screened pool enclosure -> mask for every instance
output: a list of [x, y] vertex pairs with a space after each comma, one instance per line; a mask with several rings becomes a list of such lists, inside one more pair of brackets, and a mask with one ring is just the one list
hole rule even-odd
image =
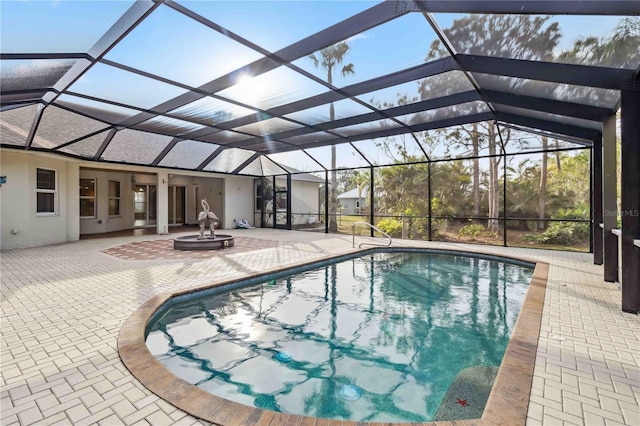
[[[595, 263], [604, 264], [604, 280], [622, 282], [623, 310], [635, 313], [640, 307], [640, 128], [640, 3], [636, 1], [224, 1], [139, 1], [2, 1], [0, 144], [3, 150], [47, 154], [122, 167], [133, 166], [254, 178], [255, 226], [351, 233], [355, 222], [370, 222], [394, 237], [592, 251]], [[355, 226], [356, 232], [369, 234], [370, 228]]]

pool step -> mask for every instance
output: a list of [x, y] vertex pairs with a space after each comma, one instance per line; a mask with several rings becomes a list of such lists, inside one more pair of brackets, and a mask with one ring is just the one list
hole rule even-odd
[[434, 421], [448, 421], [472, 419], [479, 419], [482, 415], [498, 371], [499, 367], [489, 366], [475, 366], [464, 369], [456, 376], [447, 391], [435, 415]]

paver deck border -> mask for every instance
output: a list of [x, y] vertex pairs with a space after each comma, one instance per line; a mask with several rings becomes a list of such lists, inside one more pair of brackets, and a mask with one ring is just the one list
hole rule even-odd
[[[252, 276], [188, 288], [177, 291], [158, 294], [146, 302], [127, 319], [118, 336], [118, 351], [123, 364], [147, 389], [178, 408], [194, 416], [216, 424], [224, 425], [229, 423], [253, 425], [280, 419], [283, 424], [292, 419], [298, 424], [312, 424], [316, 418], [274, 412], [236, 403], [211, 394], [179, 378], [165, 368], [149, 351], [145, 342], [145, 329], [155, 312], [171, 298], [182, 296], [198, 291], [227, 285], [254, 277], [271, 274], [318, 263], [318, 259], [272, 269]], [[510, 340], [481, 419], [457, 421], [454, 424], [469, 425], [494, 425], [499, 424], [522, 425], [526, 423], [545, 297], [549, 268], [549, 263], [519, 257], [499, 255], [499, 257], [535, 264], [533, 276]], [[466, 250], [455, 250], [456, 252], [482, 255], [482, 251]], [[346, 255], [342, 254], [323, 258], [322, 262], [334, 260]], [[392, 250], [407, 249], [415, 252], [415, 247], [394, 246]], [[448, 250], [430, 248], [422, 251], [439, 252], [453, 252]], [[367, 423], [340, 421], [342, 425], [359, 425]], [[452, 422], [428, 422], [423, 425], [444, 425]], [[371, 249], [353, 250], [353, 253], [364, 253], [372, 251]]]

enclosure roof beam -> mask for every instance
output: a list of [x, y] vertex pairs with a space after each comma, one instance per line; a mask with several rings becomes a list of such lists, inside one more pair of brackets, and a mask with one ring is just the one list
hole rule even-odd
[[640, 83], [635, 80], [634, 76], [635, 70], [548, 62], [493, 57], [478, 55], [457, 54], [456, 58], [461, 67], [467, 71], [501, 76], [505, 76], [535, 80], [608, 89], [619, 90], [636, 86], [640, 87]]
[[[396, 17], [412, 11], [408, 6], [398, 7], [402, 4], [412, 5], [412, 2], [382, 2], [366, 10], [301, 40], [212, 81], [198, 87], [198, 91], [213, 94], [236, 84], [237, 75], [249, 75], [253, 77], [263, 74], [280, 66], [310, 54], [388, 21]], [[196, 14], [183, 6], [170, 0], [166, 2], [166, 5], [183, 14], [250, 47], [254, 46], [250, 42]], [[194, 92], [186, 92], [151, 109], [163, 113], [204, 97], [204, 95]]]
[[536, 129], [528, 128], [522, 126], [504, 122], [501, 121], [500, 123], [502, 127], [507, 128], [518, 131], [534, 134], [552, 139], [558, 139], [577, 144], [590, 147], [593, 145], [592, 140], [589, 140], [561, 134], [544, 131]]
[[225, 149], [221, 146], [220, 146], [212, 153], [201, 163], [200, 163], [196, 169], [197, 171], [201, 171], [215, 158]]
[[598, 130], [545, 120], [498, 111], [495, 112], [496, 119], [505, 122], [520, 125], [554, 133], [562, 134], [586, 140], [592, 140], [600, 131]]
[[39, 60], [72, 59], [85, 59], [90, 61], [95, 59], [90, 55], [86, 53], [76, 53], [78, 52], [71, 53], [51, 52], [49, 53], [0, 53], [0, 60]]
[[108, 131], [108, 132], [100, 147], [99, 148], [93, 158], [94, 161], [99, 161], [101, 157], [116, 134], [117, 130], [113, 128]]
[[[389, 87], [437, 75], [454, 70], [459, 70], [460, 68], [451, 57], [447, 57], [399, 71], [341, 88], [341, 90], [349, 97], [353, 97]], [[269, 116], [280, 116], [322, 105], [342, 100], [346, 97], [335, 91], [329, 91], [327, 92], [267, 110], [264, 112]], [[228, 129], [254, 123], [261, 119], [254, 114], [217, 124], [218, 127]]]
[[25, 103], [42, 103], [42, 97], [52, 89], [46, 88], [36, 88], [32, 89], [9, 91], [3, 91], [0, 95], [0, 103], [4, 109], [4, 107], [11, 107], [14, 105], [20, 106]]
[[284, 167], [284, 166], [277, 162], [272, 159], [266, 155], [261, 156], [270, 162], [283, 171], [283, 175], [285, 173], [289, 173], [291, 172]]
[[[170, 6], [189, 17], [233, 40], [246, 46], [251, 49], [261, 53], [267, 58], [271, 58], [283, 66], [287, 67], [317, 83], [326, 87], [330, 90], [338, 93], [346, 98], [350, 98], [353, 101], [378, 112], [378, 109], [342, 91], [342, 89], [331, 84], [323, 79], [292, 63], [295, 58], [287, 58], [278, 54], [292, 47], [290, 46], [274, 54], [231, 31], [205, 18], [183, 6], [171, 1]], [[411, 2], [396, 2], [395, 7], [380, 4], [367, 10], [358, 15], [364, 14], [370, 19], [375, 19], [375, 22], [381, 23], [406, 13], [412, 8], [415, 8], [415, 4]], [[353, 28], [343, 23], [337, 24], [347, 31], [352, 32]], [[318, 35], [306, 39], [313, 44], [317, 43]], [[407, 125], [393, 118], [390, 118], [402, 127]], [[286, 117], [278, 116], [278, 117], [289, 121], [290, 119]], [[370, 28], [373, 25], [369, 22], [365, 24]], [[336, 37], [335, 33], [328, 33], [332, 37]], [[357, 26], [357, 20], [352, 23]]]
[[[19, 102], [21, 103], [7, 103], [9, 104], [0, 103], [0, 111], [6, 111], [11, 110], [17, 108], [38, 104], [40, 101], [39, 97], [37, 98], [31, 98], [28, 100], [23, 100]], [[0, 143], [1, 145], [1, 141], [0, 139]]]
[[59, 152], [60, 152], [60, 150], [76, 143], [83, 141], [99, 134], [109, 132], [110, 130], [114, 130], [114, 128], [112, 127], [107, 127], [83, 136], [64, 143], [57, 146], [52, 150]]
[[257, 158], [261, 155], [258, 153], [253, 153], [248, 159], [243, 162], [230, 173], [235, 175], [237, 174], [246, 167], [250, 164]]
[[[488, 112], [468, 115], [440, 120], [409, 126], [412, 132], [420, 132], [430, 130], [483, 121], [495, 119], [493, 114]], [[404, 128], [396, 127], [350, 136], [350, 140], [355, 141], [382, 138], [407, 133]], [[269, 151], [269, 153], [285, 152], [297, 149], [308, 149], [318, 147], [333, 145], [344, 142], [341, 138], [323, 141], [306, 143], [295, 147], [287, 147], [275, 148]]]
[[483, 89], [482, 92], [485, 98], [488, 102], [544, 112], [562, 115], [600, 122], [615, 113], [613, 109], [550, 99], [492, 90]]
[[150, 165], [154, 167], [158, 165], [175, 146], [182, 139], [178, 138], [173, 138], [158, 155], [153, 161]]
[[[79, 61], [70, 68], [58, 81], [54, 86], [57, 91], [62, 92], [68, 88], [83, 75], [115, 46], [119, 42], [145, 19], [148, 15], [162, 4], [162, 1], [147, 2], [135, 1], [129, 8], [90, 49], [87, 54], [90, 59], [86, 61]], [[60, 93], [49, 93], [43, 97], [43, 101], [50, 103], [57, 99]]]
[[[268, 135], [240, 141], [229, 144], [229, 146], [239, 147], [250, 146], [262, 142], [266, 137], [270, 140], [277, 140], [289, 138], [306, 134], [321, 130], [325, 131], [352, 125], [365, 123], [383, 119], [378, 113], [372, 112], [318, 124], [314, 125], [314, 128], [304, 127], [276, 133]], [[381, 111], [391, 117], [415, 113], [459, 104], [473, 101], [481, 99], [476, 91], [467, 91], [451, 95], [427, 100], [405, 105], [389, 108]]]
[[450, 13], [513, 14], [535, 14], [554, 15], [558, 14], [585, 15], [637, 15], [640, 11], [637, 2], [625, 0], [611, 0], [607, 1], [587, 0], [542, 1], [538, 0], [486, 0], [482, 1], [474, 0], [417, 0], [425, 10], [434, 13]]

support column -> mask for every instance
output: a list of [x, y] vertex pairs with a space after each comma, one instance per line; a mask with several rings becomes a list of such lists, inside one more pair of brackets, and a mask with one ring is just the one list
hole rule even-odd
[[286, 229], [291, 231], [292, 227], [292, 182], [291, 173], [287, 173], [286, 178], [287, 189], [286, 212], [287, 216], [286, 221]]
[[260, 179], [260, 202], [261, 200], [260, 207], [260, 228], [265, 228], [265, 211], [264, 206], [265, 208], [265, 203], [264, 199], [267, 194], [265, 190], [266, 186], [265, 185], [266, 181], [264, 176], [263, 175]]
[[616, 138], [616, 120], [615, 116], [611, 116], [603, 124], [602, 145], [602, 222], [604, 226], [603, 231], [603, 250], [604, 272], [604, 280], [608, 282], [615, 282], [619, 280], [618, 273], [618, 237], [610, 232], [617, 227], [617, 193]]
[[67, 204], [66, 208], [67, 214], [67, 242], [78, 241], [80, 233], [80, 223], [79, 194], [79, 183], [80, 175], [79, 170], [80, 168], [78, 163], [69, 161], [67, 164]]
[[[373, 166], [371, 166], [370, 169], [369, 195], [370, 216], [369, 219], [371, 225], [375, 226], [374, 207], [375, 202], [375, 198], [374, 193], [375, 193], [374, 186], [374, 181], [375, 179]], [[370, 236], [372, 237], [374, 236], [374, 232], [373, 228], [370, 228]]]
[[634, 245], [634, 239], [640, 239], [640, 127], [637, 122], [640, 115], [640, 91], [621, 90], [621, 214], [622, 224], [621, 230], [622, 246], [622, 275], [621, 279], [622, 289], [622, 308], [624, 312], [636, 313], [640, 312], [640, 247]]
[[157, 223], [157, 234], [168, 234], [168, 212], [169, 208], [168, 197], [168, 171], [157, 171], [157, 209], [156, 213]]
[[602, 159], [602, 134], [598, 138], [593, 141], [593, 146], [591, 152], [591, 186], [592, 190], [591, 203], [591, 210], [592, 220], [591, 224], [592, 238], [592, 244], [594, 260], [594, 264], [598, 265], [602, 265], [604, 261], [603, 248], [603, 228], [600, 226], [603, 222], [603, 201], [602, 186], [603, 182]]
[[324, 214], [325, 218], [325, 233], [329, 233], [329, 212], [328, 214], [329, 207], [328, 202], [329, 204], [329, 183], [328, 172], [329, 171], [325, 170], [325, 192], [324, 196], [325, 204], [325, 210]]
[[431, 167], [432, 163], [430, 161], [427, 165], [428, 181], [428, 195], [427, 193], [428, 201], [428, 241], [432, 241], [433, 234], [432, 231], [432, 186], [431, 171]]

